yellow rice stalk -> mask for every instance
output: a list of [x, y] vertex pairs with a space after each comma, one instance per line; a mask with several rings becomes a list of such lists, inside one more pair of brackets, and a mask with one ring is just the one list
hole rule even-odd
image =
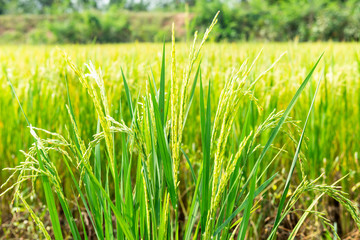
[[20, 193], [17, 193], [16, 196], [21, 200], [28, 211], [36, 224], [44, 235], [47, 240], [51, 240], [51, 238], [49, 234], [45, 228], [42, 221], [39, 218], [34, 212], [23, 197], [22, 197]]
[[244, 148], [246, 145], [251, 135], [249, 135], [240, 143], [239, 148], [234, 158], [232, 157], [231, 157], [227, 167], [226, 166], [226, 171], [224, 175], [222, 177], [220, 181], [219, 189], [215, 198], [215, 200], [216, 201], [212, 202], [211, 212], [214, 213], [216, 212], [216, 208], [217, 209], [220, 202], [221, 198], [229, 179], [231, 175], [235, 169], [236, 163], [237, 161], [240, 157]]
[[[147, 192], [146, 184], [144, 174], [145, 173], [141, 172], [142, 180], [143, 180], [144, 192], [145, 202], [146, 214], [147, 226], [149, 235], [151, 233], [150, 228], [151, 224], [150, 226], [150, 219], [149, 204], [149, 200]], [[146, 169], [143, 170], [146, 171]]]
[[[81, 71], [77, 68], [70, 58], [65, 54], [64, 54], [67, 64], [71, 67], [78, 77], [83, 86], [87, 91], [93, 101], [97, 115], [100, 121], [100, 124], [103, 129], [104, 133], [106, 146], [108, 151], [111, 165], [110, 169], [114, 177], [115, 174], [113, 154], [113, 145], [112, 136], [110, 132], [110, 128], [111, 126], [110, 122], [106, 118], [106, 112], [109, 113], [105, 92], [103, 81], [101, 75], [97, 73], [94, 67], [90, 64], [89, 68], [90, 74], [86, 75]], [[93, 85], [87, 80], [87, 76], [88, 76], [94, 79], [100, 89], [103, 106], [101, 105], [99, 97], [96, 90]], [[104, 115], [103, 108], [105, 108], [105, 113]]]
[[177, 101], [181, 100], [180, 101], [180, 105], [172, 107], [171, 111], [172, 115], [172, 121], [175, 121], [172, 126], [174, 129], [172, 132], [172, 150], [174, 165], [175, 186], [178, 187], [178, 179], [177, 179], [179, 164], [180, 144], [182, 140], [184, 122], [186, 105], [188, 100], [188, 87], [190, 80], [190, 75], [194, 64], [197, 59], [201, 49], [207, 39], [209, 34], [217, 22], [218, 12], [213, 19], [211, 25], [207, 28], [200, 44], [196, 50], [195, 48], [197, 37], [197, 32], [195, 32], [193, 44], [190, 50], [189, 57], [189, 62], [187, 67], [187, 71], [184, 71], [183, 75], [183, 79], [181, 83], [181, 92], [180, 96], [178, 96], [176, 87], [174, 86], [175, 82], [175, 75], [176, 71], [175, 66], [175, 46], [174, 27], [172, 34], [172, 77], [171, 82], [175, 93], [171, 99], [172, 103], [176, 103], [176, 97], [181, 97]]
[[174, 174], [175, 186], [177, 186], [178, 169], [179, 165], [179, 149], [177, 148], [178, 138], [178, 119], [177, 110], [178, 102], [177, 104], [178, 94], [178, 85], [176, 81], [176, 69], [175, 46], [175, 37], [174, 22], [172, 25], [172, 42], [171, 65], [171, 94], [170, 98], [171, 104], [170, 102], [171, 108], [171, 139], [172, 153], [174, 164]]

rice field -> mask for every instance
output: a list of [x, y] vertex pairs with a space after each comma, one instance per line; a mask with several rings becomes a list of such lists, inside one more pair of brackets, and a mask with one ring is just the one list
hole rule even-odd
[[360, 45], [356, 43], [296, 43], [206, 43], [202, 46], [199, 39], [194, 46], [190, 43], [91, 45], [37, 46], [0, 46], [0, 61], [2, 65], [0, 76], [0, 167], [1, 199], [0, 211], [1, 235], [6, 239], [17, 239], [20, 235], [27, 239], [315, 239], [358, 238], [360, 225], [359, 208], [360, 177], [358, 154], [360, 146]]

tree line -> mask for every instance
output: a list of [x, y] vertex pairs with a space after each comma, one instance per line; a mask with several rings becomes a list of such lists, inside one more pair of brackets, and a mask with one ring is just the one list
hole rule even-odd
[[[29, 14], [36, 16], [52, 16], [51, 23], [46, 22], [36, 25], [36, 29], [31, 33], [35, 43], [39, 41], [43, 43], [52, 42], [82, 43], [88, 41], [106, 42], [141, 41], [158, 41], [169, 31], [163, 26], [165, 21], [160, 18], [166, 13], [188, 12], [190, 24], [186, 26], [186, 36], [179, 36], [185, 39], [196, 30], [206, 27], [216, 12], [220, 9], [219, 23], [214, 30], [213, 41], [287, 41], [296, 39], [300, 41], [322, 41], [326, 40], [343, 41], [360, 41], [360, 1], [356, 0], [208, 0], [0, 0], [0, 14], [22, 15]], [[12, 31], [10, 37], [18, 39], [22, 32], [17, 33]], [[52, 39], [44, 39], [44, 33], [52, 32]], [[143, 15], [156, 21], [141, 21]], [[134, 15], [130, 13], [139, 11], [142, 13]], [[68, 15], [64, 21], [64, 14]], [[150, 27], [145, 24], [152, 24]]]

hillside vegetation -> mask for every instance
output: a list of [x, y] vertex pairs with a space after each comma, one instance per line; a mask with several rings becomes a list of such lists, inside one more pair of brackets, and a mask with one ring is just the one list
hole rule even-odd
[[215, 41], [302, 41], [360, 41], [360, 2], [355, 0], [341, 1], [330, 1], [326, 0], [314, 1], [297, 1], [293, 0], [281, 1], [258, 1], [258, 0], [234, 2], [197, 0], [189, 6], [182, 4], [172, 7], [161, 7], [153, 9], [140, 8], [141, 11], [136, 11], [128, 6], [127, 10], [121, 5], [114, 5], [106, 9], [86, 8], [80, 11], [72, 8], [66, 8], [60, 11], [58, 5], [50, 6], [49, 10], [37, 14], [24, 12], [14, 13], [10, 12], [9, 15], [0, 15], [0, 43], [60, 44], [67, 43], [110, 43], [138, 41], [143, 42], [155, 42], [170, 41], [171, 37], [170, 31], [172, 22], [176, 24], [178, 39], [183, 41], [188, 40], [196, 30], [204, 30], [214, 14], [219, 10], [221, 11], [218, 23], [213, 30], [210, 40]]

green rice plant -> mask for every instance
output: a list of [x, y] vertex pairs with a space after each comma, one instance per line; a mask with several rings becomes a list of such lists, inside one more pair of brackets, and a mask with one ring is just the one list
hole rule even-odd
[[[118, 74], [123, 90], [109, 91], [106, 84], [107, 74], [90, 61], [83, 69], [65, 53], [61, 53], [65, 63], [62, 69], [66, 87], [64, 109], [67, 113], [66, 125], [62, 134], [32, 126], [18, 100], [20, 107], [29, 127], [34, 142], [27, 152], [22, 152], [25, 160], [14, 167], [6, 168], [13, 172], [2, 187], [10, 185], [2, 194], [14, 190], [14, 200], [20, 200], [29, 212], [46, 238], [62, 239], [69, 237], [76, 239], [88, 239], [93, 230], [97, 239], [248, 239], [254, 230], [249, 223], [255, 217], [267, 197], [272, 201], [270, 190], [281, 177], [278, 158], [285, 153], [292, 154], [283, 146], [279, 147], [274, 144], [279, 135], [284, 135], [281, 139], [298, 145], [280, 200], [277, 213], [269, 239], [276, 238], [276, 233], [282, 221], [308, 192], [318, 194], [310, 204], [293, 230], [291, 238], [295, 236], [311, 211], [320, 218], [323, 224], [334, 230], [332, 223], [322, 213], [312, 210], [322, 196], [327, 195], [339, 201], [351, 215], [356, 224], [360, 223], [357, 208], [336, 185], [318, 184], [320, 177], [310, 182], [303, 173], [302, 178], [288, 201], [290, 185], [297, 162], [308, 121], [317, 120], [311, 115], [315, 108], [315, 97], [319, 90], [317, 85], [310, 107], [303, 107], [308, 113], [299, 141], [295, 140], [299, 132], [299, 123], [289, 116], [311, 79], [322, 56], [318, 59], [298, 88], [284, 111], [278, 111], [268, 106], [262, 107], [256, 89], [263, 84], [262, 79], [274, 70], [275, 65], [287, 54], [280, 54], [258, 74], [256, 70], [261, 58], [261, 51], [255, 55], [253, 61], [244, 60], [238, 69], [223, 75], [223, 86], [202, 70], [205, 61], [201, 59], [201, 50], [217, 20], [217, 13], [199, 44], [195, 35], [186, 64], [180, 63], [175, 43], [175, 32], [173, 24], [170, 66], [170, 77], [167, 77], [165, 43], [161, 51], [159, 77], [150, 68], [144, 91], [133, 92], [133, 83], [122, 69], [118, 68]], [[31, 181], [33, 195], [38, 192], [37, 181], [41, 181], [52, 225], [50, 232], [31, 207], [25, 196], [25, 186]], [[75, 74], [87, 96], [79, 99], [71, 95], [71, 74]], [[81, 118], [77, 105], [84, 104], [90, 104], [82, 113], [92, 111], [92, 126]], [[192, 136], [200, 151], [194, 154], [187, 145]], [[65, 226], [60, 225], [60, 212], [64, 214], [71, 236], [65, 232]], [[196, 132], [188, 136], [187, 128], [195, 126]], [[113, 103], [114, 95], [120, 95], [118, 106]], [[86, 223], [82, 211], [86, 212], [90, 227]], [[16, 91], [11, 84], [13, 96], [17, 99]], [[202, 80], [208, 78], [208, 85]], [[196, 126], [197, 114], [200, 119]]]

